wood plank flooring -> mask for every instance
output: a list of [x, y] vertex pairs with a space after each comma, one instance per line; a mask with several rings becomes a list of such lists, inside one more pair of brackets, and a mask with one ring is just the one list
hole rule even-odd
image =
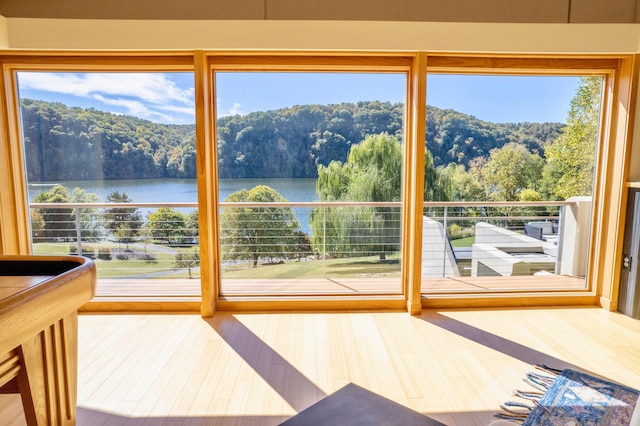
[[[270, 295], [311, 294], [355, 295], [360, 294], [398, 294], [402, 292], [400, 278], [308, 278], [304, 279], [224, 279], [222, 284], [224, 293], [228, 295], [245, 295], [266, 294]], [[423, 293], [462, 292], [467, 293], [490, 292], [509, 290], [579, 290], [585, 288], [585, 279], [561, 275], [542, 275], [536, 276], [493, 277], [463, 277], [423, 278], [421, 285]], [[102, 279], [98, 280], [96, 293], [98, 297], [106, 298], [123, 296], [132, 297], [158, 296], [163, 297], [197, 297], [201, 294], [200, 279], [137, 279], [133, 278], [121, 279]]]
[[[567, 367], [583, 370], [640, 389], [640, 321], [597, 308], [547, 308], [543, 309], [447, 310], [427, 310], [417, 318], [402, 312], [316, 313], [220, 313], [205, 321], [196, 315], [81, 315], [79, 319], [79, 360], [78, 425], [276, 425], [345, 385], [352, 382], [449, 425], [487, 425], [501, 402], [510, 398], [512, 389], [525, 386], [521, 380], [532, 364], [543, 363], [560, 368]], [[0, 395], [0, 418], [4, 425], [24, 425], [19, 399], [14, 395]]]

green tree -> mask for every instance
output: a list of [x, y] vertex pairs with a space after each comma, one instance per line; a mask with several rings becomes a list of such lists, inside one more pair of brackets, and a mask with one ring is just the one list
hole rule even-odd
[[577, 90], [571, 102], [566, 125], [561, 135], [545, 148], [545, 154], [547, 161], [559, 177], [553, 188], [553, 194], [562, 199], [580, 195], [590, 195], [592, 191], [596, 146], [599, 124], [602, 84], [602, 77], [592, 76], [594, 77], [582, 77]]
[[184, 215], [172, 208], [163, 207], [156, 210], [148, 215], [147, 224], [149, 231], [154, 239], [164, 240], [168, 243], [176, 242], [184, 236], [186, 223]]
[[[319, 165], [318, 170], [317, 190], [321, 201], [357, 201], [361, 202], [380, 201], [399, 201], [401, 196], [401, 178], [402, 148], [397, 139], [386, 134], [369, 136], [359, 144], [352, 146], [346, 162], [332, 161], [326, 167]], [[387, 240], [391, 231], [391, 221], [399, 221], [399, 213], [388, 207], [331, 207], [323, 209], [317, 209], [311, 212], [310, 221], [313, 231], [315, 245], [321, 251], [328, 251], [335, 255], [350, 255], [354, 256], [372, 253], [378, 253], [381, 259], [385, 258], [386, 253], [398, 250], [399, 236]], [[387, 232], [383, 232], [385, 221]]]
[[500, 148], [509, 143], [518, 143], [526, 146], [529, 151], [542, 151], [542, 147], [559, 135], [563, 125], [559, 123], [493, 123], [482, 121], [472, 116], [449, 109], [444, 110], [431, 106], [427, 106], [427, 125], [426, 134], [427, 146], [434, 158], [434, 164], [439, 167], [446, 166], [452, 162], [464, 165], [469, 169], [470, 162], [477, 158], [487, 157], [492, 149]]
[[542, 201], [543, 199], [540, 193], [532, 189], [526, 189], [522, 191], [521, 191], [519, 195], [519, 200], [525, 202], [533, 202]]
[[90, 108], [69, 107], [61, 103], [53, 103], [21, 98], [21, 114], [24, 136], [26, 171], [30, 182], [65, 180], [178, 177], [195, 177], [195, 130], [193, 125], [170, 125], [160, 124], [130, 116], [120, 116]]
[[187, 269], [188, 271], [189, 278], [192, 278], [192, 269], [199, 267], [200, 263], [200, 256], [199, 252], [196, 248], [195, 250], [182, 250], [178, 251], [175, 255], [175, 260], [173, 266], [176, 268]]
[[450, 199], [453, 201], [476, 201], [483, 200], [484, 194], [483, 188], [477, 177], [465, 170], [465, 166], [460, 164], [450, 163], [445, 168], [441, 169], [441, 173], [445, 176], [449, 183], [451, 188], [451, 195]]
[[[526, 206], [518, 209], [518, 214], [524, 216], [544, 216], [548, 214], [553, 212], [553, 208], [548, 212], [547, 208], [536, 206]], [[538, 191], [531, 189], [526, 189], [521, 191], [519, 195], [519, 201], [526, 202], [538, 202], [543, 201], [543, 197]]]
[[291, 254], [299, 260], [304, 257], [308, 256], [313, 253], [312, 245], [311, 240], [308, 234], [302, 231], [297, 231], [294, 233], [297, 238], [295, 242], [295, 252]]
[[[321, 201], [378, 202], [393, 202], [401, 200], [402, 176], [402, 146], [398, 139], [385, 133], [367, 136], [361, 143], [352, 146], [346, 163], [333, 161], [327, 166], [318, 166], [317, 192]], [[344, 256], [359, 256], [377, 253], [382, 261], [387, 258], [385, 254], [399, 250], [400, 234], [400, 210], [393, 207], [374, 207], [331, 207], [313, 210], [310, 215], [310, 221], [313, 231], [314, 244], [317, 250]], [[447, 199], [449, 190], [445, 177], [435, 169], [429, 152], [425, 150], [425, 200], [440, 200]]]
[[31, 221], [31, 225], [32, 241], [36, 243], [41, 241], [45, 236], [45, 224], [43, 214], [35, 210], [31, 210], [30, 217]]
[[[439, 170], [449, 184], [450, 190], [450, 200], [455, 201], [478, 201], [485, 200], [485, 194], [484, 189], [479, 180], [477, 175], [466, 170], [463, 164], [450, 163], [446, 168], [438, 167]], [[482, 214], [482, 208], [478, 207], [466, 207], [448, 207], [448, 216], [455, 216], [474, 217]], [[456, 231], [461, 235], [463, 227], [473, 227], [473, 221], [459, 221], [455, 224], [459, 229], [451, 225], [449, 235], [453, 236]]]
[[557, 195], [556, 190], [557, 185], [560, 180], [562, 173], [556, 161], [550, 162], [547, 161], [543, 167], [542, 176], [539, 186], [539, 191], [542, 197], [542, 199], [551, 201], [556, 200], [562, 200], [563, 198]]
[[[48, 208], [38, 208], [36, 211], [42, 218], [44, 225], [43, 235], [46, 241], [66, 240], [75, 237], [74, 226], [73, 210], [69, 208]], [[48, 191], [41, 192], [34, 197], [34, 203], [71, 203], [71, 198], [68, 188], [62, 185], [55, 185]]]
[[[83, 208], [78, 210], [78, 216], [75, 208], [55, 208], [47, 207], [36, 209], [36, 213], [41, 217], [44, 224], [44, 228], [41, 232], [47, 241], [54, 241], [76, 239], [78, 220], [80, 228], [82, 239], [97, 239], [100, 235], [100, 227], [97, 215], [97, 210], [92, 208]], [[55, 185], [48, 191], [41, 192], [34, 197], [34, 203], [90, 203], [98, 201], [98, 196], [92, 193], [88, 193], [80, 188], [75, 188], [71, 190], [67, 187], [63, 185]]]
[[199, 233], [198, 210], [192, 210], [186, 217], [186, 225], [185, 236], [190, 239], [190, 243], [196, 243], [199, 237]]
[[[143, 224], [142, 215], [137, 208], [114, 207], [105, 209], [104, 213], [105, 219], [105, 228], [121, 242], [128, 243], [135, 240], [139, 234]], [[125, 193], [121, 193], [117, 191], [112, 191], [106, 196], [106, 201], [113, 203], [130, 203], [134, 201]]]
[[499, 149], [492, 150], [489, 158], [482, 170], [485, 187], [490, 199], [497, 201], [517, 201], [521, 192], [527, 189], [536, 189], [541, 178], [544, 161], [538, 154], [529, 152], [525, 146], [520, 144], [510, 143]]
[[[294, 251], [299, 237], [295, 233], [301, 228], [293, 210], [288, 207], [253, 207], [229, 207], [224, 209], [220, 217], [221, 240], [223, 259], [249, 259], [253, 261], [253, 268], [257, 267], [261, 257], [273, 258], [280, 257], [289, 257], [290, 253]], [[228, 196], [224, 202], [255, 203], [269, 203], [288, 202], [275, 190], [267, 186], [259, 185], [249, 190], [243, 189]]]

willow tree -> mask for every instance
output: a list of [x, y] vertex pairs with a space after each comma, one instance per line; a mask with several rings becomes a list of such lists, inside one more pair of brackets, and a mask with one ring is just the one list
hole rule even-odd
[[[253, 261], [253, 268], [257, 267], [260, 258], [288, 258], [294, 256], [299, 238], [298, 233], [300, 225], [293, 210], [288, 207], [258, 206], [254, 204], [250, 206], [228, 207], [224, 208], [220, 216], [221, 242], [223, 259], [228, 260], [249, 259]], [[259, 185], [249, 190], [243, 189], [228, 196], [224, 202], [245, 203], [271, 203], [288, 202], [285, 198], [272, 188], [264, 185]]]
[[566, 125], [561, 135], [545, 148], [545, 154], [548, 164], [548, 170], [552, 170], [555, 179], [547, 179], [555, 182], [550, 192], [554, 195], [562, 199], [580, 195], [590, 195], [592, 191], [596, 146], [598, 134], [601, 102], [602, 77], [592, 76], [594, 77], [582, 77], [576, 92], [571, 102]]
[[[403, 149], [398, 139], [385, 133], [367, 136], [361, 143], [352, 146], [346, 162], [333, 161], [327, 166], [318, 166], [317, 192], [322, 202], [401, 202], [402, 192], [402, 165]], [[360, 256], [378, 254], [381, 260], [386, 260], [386, 254], [399, 251], [401, 228], [400, 208], [391, 206], [355, 206], [351, 207], [328, 207], [312, 210], [309, 220], [313, 231], [313, 242], [317, 251], [330, 253], [340, 256]], [[433, 166], [433, 160], [425, 149], [425, 200], [446, 199], [446, 186], [442, 184], [442, 177]]]

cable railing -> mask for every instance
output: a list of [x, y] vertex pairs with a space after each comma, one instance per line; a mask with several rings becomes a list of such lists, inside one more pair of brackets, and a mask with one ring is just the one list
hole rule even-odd
[[[223, 280], [250, 280], [327, 278], [332, 279], [385, 279], [399, 284], [401, 270], [402, 224], [402, 202], [313, 202], [241, 203], [221, 202], [219, 208], [220, 262]], [[97, 259], [99, 280], [119, 278], [165, 280], [199, 276], [199, 236], [197, 224], [197, 203], [30, 203], [33, 251], [37, 254], [77, 254]], [[577, 225], [565, 220], [565, 209], [576, 204], [571, 201], [558, 202], [425, 202], [423, 206], [422, 263], [422, 278], [497, 276], [553, 274], [583, 275], [584, 271], [563, 269], [562, 263], [567, 257], [567, 246], [575, 256], [576, 244], [566, 244], [567, 229], [574, 240]]]

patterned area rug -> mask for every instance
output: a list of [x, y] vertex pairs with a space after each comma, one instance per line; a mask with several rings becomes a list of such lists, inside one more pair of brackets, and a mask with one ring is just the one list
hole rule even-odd
[[537, 366], [537, 371], [528, 374], [524, 381], [536, 389], [535, 391], [515, 391], [514, 395], [519, 397], [523, 402], [510, 401], [500, 406], [504, 411], [494, 416], [527, 426], [542, 425], [548, 426], [567, 425], [611, 425], [622, 426], [632, 424], [632, 416], [639, 399], [640, 391], [569, 369], [557, 370], [544, 366]]

